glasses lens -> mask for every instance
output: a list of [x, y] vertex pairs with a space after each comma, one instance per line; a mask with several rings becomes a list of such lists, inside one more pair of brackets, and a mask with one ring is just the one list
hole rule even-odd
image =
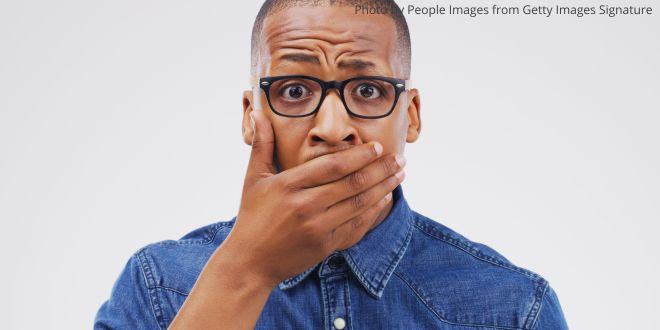
[[393, 106], [396, 93], [394, 86], [387, 81], [375, 79], [358, 79], [350, 82], [345, 86], [344, 95], [347, 105], [351, 112], [362, 116], [377, 117], [387, 114]]
[[318, 104], [321, 97], [322, 88], [320, 84], [313, 80], [302, 78], [290, 78], [288, 79], [278, 80], [272, 83], [270, 87], [270, 101], [273, 108], [276, 112], [289, 116], [300, 116], [308, 114], [314, 111]]

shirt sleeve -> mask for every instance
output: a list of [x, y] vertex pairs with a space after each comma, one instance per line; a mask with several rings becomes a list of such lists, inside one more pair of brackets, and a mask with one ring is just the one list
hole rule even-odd
[[568, 326], [565, 319], [564, 315], [557, 296], [554, 290], [550, 286], [548, 288], [542, 302], [537, 321], [533, 329], [536, 330], [568, 330]]
[[94, 326], [94, 330], [121, 329], [161, 329], [155, 317], [154, 309], [149, 296], [149, 291], [146, 284], [144, 275], [139, 263], [138, 259], [134, 254], [128, 262], [113, 286], [110, 298], [102, 304], [95, 317]]

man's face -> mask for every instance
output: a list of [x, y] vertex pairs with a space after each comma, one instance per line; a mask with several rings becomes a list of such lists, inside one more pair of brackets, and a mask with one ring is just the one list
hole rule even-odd
[[[268, 16], [264, 21], [261, 39], [260, 63], [257, 68], [257, 76], [306, 75], [325, 80], [344, 80], [352, 77], [367, 75], [391, 77], [405, 79], [403, 63], [397, 53], [397, 35], [394, 21], [386, 15], [368, 15], [354, 14], [354, 7], [293, 7]], [[405, 143], [415, 142], [421, 129], [419, 98], [417, 90], [413, 89], [402, 93], [392, 113], [387, 117], [376, 119], [367, 119], [349, 116], [336, 89], [331, 89], [327, 94], [317, 113], [308, 117], [293, 118], [280, 116], [270, 110], [265, 94], [258, 87], [250, 91], [245, 91], [243, 100], [244, 108], [243, 132], [245, 142], [251, 144], [253, 133], [249, 111], [261, 111], [271, 122], [274, 132], [276, 148], [275, 155], [280, 170], [285, 170], [322, 155], [372, 141], [379, 141], [383, 146], [384, 154], [391, 153], [403, 154]]]

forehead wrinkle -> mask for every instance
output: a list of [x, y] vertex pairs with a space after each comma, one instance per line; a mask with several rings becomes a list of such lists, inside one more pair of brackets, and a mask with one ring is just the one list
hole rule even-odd
[[[311, 51], [307, 49], [293, 48], [284, 48], [276, 50], [271, 58], [276, 60], [268, 65], [276, 64], [270, 68], [270, 72], [287, 71], [290, 67], [294, 71], [299, 71], [304, 68], [309, 68], [316, 67], [320, 70], [326, 70], [334, 66], [340, 71], [355, 72], [367, 75], [391, 75], [392, 67], [381, 59], [367, 56], [373, 52], [369, 50], [349, 51], [351, 50], [342, 50], [337, 54], [329, 54], [322, 50]], [[307, 58], [300, 61], [290, 60], [286, 58], [295, 59], [296, 56], [303, 54], [314, 57], [316, 61], [311, 61]]]
[[[297, 20], [290, 16], [280, 16], [275, 20], [275, 15], [267, 18], [262, 31], [262, 40], [266, 46], [264, 50], [272, 60], [268, 66], [275, 64], [271, 69], [280, 69], [290, 66], [296, 67], [293, 62], [287, 63], [280, 58], [282, 53], [300, 52], [316, 56], [321, 64], [320, 69], [328, 69], [335, 65], [342, 71], [356, 71], [380, 74], [390, 71], [394, 68], [386, 63], [392, 60], [391, 40], [382, 40], [366, 33], [361, 33], [351, 30], [347, 30], [347, 26], [337, 25], [318, 24], [318, 22]], [[341, 61], [362, 60], [374, 63], [375, 67], [361, 67], [341, 65]], [[353, 60], [352, 56], [360, 56]], [[318, 26], [320, 31], [313, 29]]]
[[[366, 40], [376, 52], [379, 59], [378, 64], [384, 64], [394, 72], [409, 73], [409, 44], [405, 43], [406, 40], [400, 41], [400, 35], [407, 36], [408, 31], [404, 19], [402, 23], [394, 17], [379, 15], [369, 15], [356, 17], [352, 6], [335, 6], [331, 4], [336, 1], [329, 1], [330, 5], [326, 6], [326, 1], [321, 1], [312, 1], [315, 5], [304, 5], [310, 3], [296, 1], [290, 5], [274, 10], [263, 16], [259, 22], [257, 35], [253, 35], [252, 66], [255, 72], [263, 72], [264, 66], [260, 65], [269, 62], [273, 54], [268, 48], [274, 49], [270, 44], [275, 41], [279, 41], [312, 38], [323, 39], [328, 45], [323, 46], [323, 50], [328, 51], [333, 45], [348, 41], [349, 36], [353, 41], [359, 41], [363, 47]], [[316, 3], [324, 3], [323, 8], [317, 7]], [[323, 33], [322, 37], [318, 38], [317, 33]]]
[[[391, 72], [391, 64], [388, 65], [389, 55], [381, 59], [373, 48], [365, 48], [363, 49], [346, 49], [342, 50], [336, 55], [335, 60], [338, 64], [338, 69], [350, 70], [367, 73], [370, 75], [389, 75]], [[352, 65], [355, 64], [363, 64], [361, 63], [350, 63], [354, 61], [370, 63], [374, 65]]]
[[[279, 47], [275, 47], [278, 45], [269, 45], [270, 58], [273, 60], [268, 65], [276, 64], [270, 68], [273, 71], [279, 69], [290, 67], [300, 69], [302, 65], [309, 64], [320, 68], [327, 65], [327, 60], [323, 51], [317, 47], [302, 47], [306, 44], [302, 44], [301, 46], [293, 46], [287, 45]], [[295, 57], [298, 55], [315, 57], [314, 64], [310, 61], [296, 61], [288, 60], [287, 57]]]
[[349, 30], [345, 30], [340, 32], [329, 29], [329, 27], [321, 27], [321, 31], [316, 30], [308, 25], [302, 26], [294, 20], [285, 18], [276, 22], [269, 24], [271, 20], [268, 17], [261, 32], [263, 41], [268, 44], [284, 43], [289, 42], [293, 43], [300, 42], [305, 42], [309, 39], [321, 41], [330, 44], [336, 44], [347, 43], [360, 37], [355, 35]]
[[374, 68], [378, 66], [376, 62], [378, 62], [373, 60], [373, 56], [368, 56], [373, 54], [373, 50], [369, 49], [355, 50], [348, 49], [344, 49], [337, 52], [335, 56], [335, 61], [340, 69], [344, 68], [349, 69], [363, 69]]
[[[278, 61], [273, 67], [269, 66], [273, 63], [268, 63], [269, 71], [272, 74], [279, 71], [293, 73], [298, 74], [303, 73], [305, 71], [309, 71], [310, 66], [302, 66], [297, 63], [304, 64], [310, 64], [309, 62], [304, 62], [282, 61]], [[318, 67], [319, 69], [323, 66], [315, 64], [311, 64], [314, 67]], [[299, 71], [303, 70], [303, 72], [299, 72]]]
[[[379, 43], [383, 40], [378, 40], [374, 37], [356, 32], [354, 27], [345, 26], [340, 24], [325, 24], [309, 20], [302, 22], [291, 16], [287, 15], [276, 15], [265, 18], [263, 30], [261, 32], [263, 41], [268, 44], [286, 43], [290, 42], [293, 44], [316, 40], [332, 46], [356, 42], [356, 40], [362, 40], [374, 43]], [[275, 16], [284, 16], [274, 20]]]
[[269, 49], [273, 50], [278, 49], [283, 49], [287, 48], [311, 51], [323, 51], [332, 50], [340, 48], [344, 48], [351, 44], [355, 44], [355, 39], [340, 37], [330, 37], [325, 34], [317, 33], [304, 34], [298, 31], [285, 34], [284, 32], [277, 36], [274, 36], [266, 40]]

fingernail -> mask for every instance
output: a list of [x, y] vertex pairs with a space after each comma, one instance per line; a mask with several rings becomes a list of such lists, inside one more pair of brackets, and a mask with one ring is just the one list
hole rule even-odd
[[403, 168], [404, 167], [406, 163], [406, 159], [405, 156], [398, 154], [396, 154], [395, 157], [396, 162], [398, 163], [401, 168]]
[[403, 180], [403, 179], [405, 176], [405, 172], [402, 170], [401, 170], [395, 174], [395, 178], [396, 176], [399, 180]]
[[384, 202], [388, 202], [392, 197], [392, 194], [390, 193], [388, 193], [383, 199]]
[[251, 121], [251, 125], [254, 131], [255, 127], [256, 123], [255, 124], [254, 113], [252, 112], [250, 112]]
[[377, 155], [380, 156], [382, 154], [383, 148], [381, 144], [377, 142], [375, 142], [374, 145], [374, 149]]

